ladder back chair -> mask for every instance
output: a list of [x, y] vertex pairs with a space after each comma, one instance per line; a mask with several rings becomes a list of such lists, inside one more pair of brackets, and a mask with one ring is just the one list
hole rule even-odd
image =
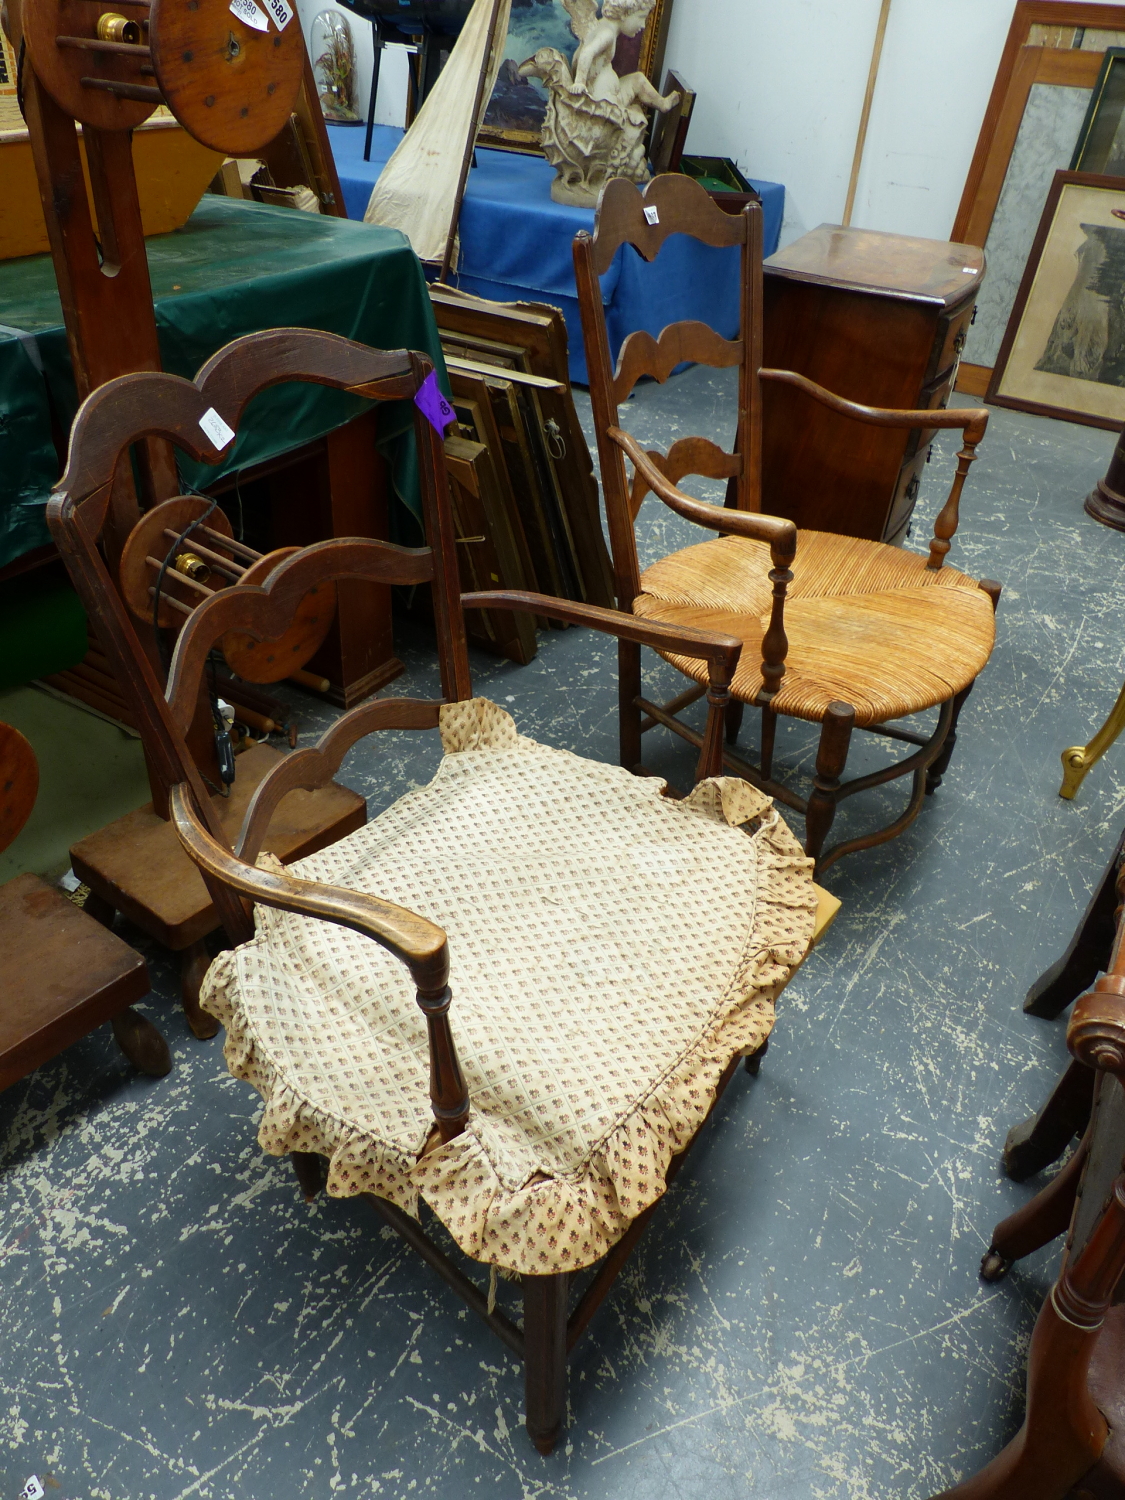
[[[459, 595], [456, 543], [439, 433], [419, 414], [416, 426], [427, 547], [409, 549], [370, 539], [330, 540], [296, 552], [255, 584], [239, 583], [202, 602], [181, 628], [163, 691], [142, 657], [131, 664], [150, 701], [176, 831], [206, 880], [233, 947], [217, 957], [204, 980], [203, 1003], [227, 1028], [227, 1064], [266, 1100], [258, 1139], [270, 1153], [290, 1154], [306, 1197], [325, 1184], [333, 1196], [363, 1195], [525, 1363], [527, 1429], [541, 1452], [554, 1446], [565, 1422], [567, 1353], [600, 1303], [741, 1057], [755, 1070], [771, 1029], [775, 999], [838, 903], [812, 885], [810, 861], [760, 792], [720, 773], [728, 687], [741, 647], [734, 638], [523, 592]], [[183, 730], [212, 650], [233, 640], [278, 641], [311, 589], [349, 578], [431, 587], [443, 697], [374, 699], [344, 714], [316, 745], [291, 752], [260, 781], [236, 837], [227, 838], [183, 741]], [[461, 606], [553, 617], [707, 662], [709, 714], [694, 793], [683, 801], [663, 795], [663, 783], [525, 740], [504, 711], [472, 694]], [[345, 752], [367, 733], [388, 728], [439, 731], [446, 751], [436, 778], [335, 844], [286, 868], [262, 846], [274, 810], [331, 782]], [[328, 335], [290, 333], [285, 377], [331, 380], [373, 397], [413, 395], [431, 370], [422, 355], [372, 351]], [[147, 428], [201, 458], [210, 453], [198, 425], [216, 391], [163, 375], [134, 375], [127, 396]], [[522, 1329], [421, 1227], [422, 1199], [472, 1261], [522, 1280]], [[211, 364], [214, 375], [228, 362], [248, 373], [247, 388], [276, 368], [271, 334], [233, 343]], [[92, 429], [104, 390], [89, 398], [77, 420]], [[582, 1294], [571, 1298], [574, 1273], [596, 1267]], [[214, 402], [233, 427], [236, 411]]]
[[[642, 191], [620, 178], [604, 188], [592, 233], [578, 233], [573, 249], [618, 606], [640, 617], [730, 632], [744, 642], [726, 729], [730, 746], [737, 740], [745, 704], [761, 708], [760, 756], [756, 767], [727, 748], [725, 765], [805, 817], [805, 848], [822, 872], [844, 855], [884, 842], [904, 831], [941, 780], [952, 756], [960, 710], [991, 652], [999, 584], [979, 582], [944, 564], [957, 525], [962, 487], [989, 418], [986, 410], [888, 411], [847, 402], [794, 372], [762, 369], [762, 210], [752, 202], [739, 216], [724, 214], [694, 180], [672, 174], [655, 177]], [[760, 514], [762, 381], [785, 382], [856, 422], [908, 429], [961, 428], [965, 437], [949, 497], [937, 518], [928, 556], [835, 533], [798, 530], [790, 520]], [[622, 244], [653, 261], [670, 234], [685, 233], [709, 246], [737, 248], [742, 261], [739, 337], [729, 340], [701, 321], [670, 324], [657, 339], [643, 329], [628, 336], [613, 367], [599, 283]], [[734, 447], [729, 453], [703, 436], [680, 437], [665, 453], [643, 449], [620, 425], [620, 408], [642, 376], [664, 381], [683, 362], [739, 370]], [[663, 705], [642, 697], [640, 648], [625, 642], [620, 649], [621, 759], [629, 769], [641, 764], [641, 735], [660, 724], [695, 745], [700, 736], [678, 716], [705, 692], [698, 663], [660, 653], [696, 684]], [[838, 804], [848, 796], [907, 774], [914, 779], [904, 813], [880, 830], [825, 848]], [[650, 492], [683, 518], [720, 535], [667, 556], [641, 573], [634, 531], [640, 506]], [[811, 791], [805, 798], [773, 777], [775, 730], [779, 714], [822, 725]], [[856, 727], [919, 747], [883, 770], [842, 782], [852, 734]], [[688, 474], [727, 482], [725, 507], [704, 503], [678, 487]], [[933, 733], [922, 734], [893, 721], [937, 707]]]
[[[171, 1054], [160, 1031], [133, 1006], [150, 990], [147, 968], [143, 957], [40, 877], [30, 872], [17, 875], [0, 886], [0, 1091], [22, 1079], [108, 1020], [119, 1047], [137, 1069], [153, 1077], [165, 1076], [172, 1068]], [[15, 727], [0, 722], [0, 852], [16, 839], [34, 808], [39, 784], [38, 763], [32, 746]]]
[[1075, 1004], [1066, 1039], [1075, 1061], [1094, 1081], [1093, 1109], [1082, 1142], [1067, 1163], [1032, 1201], [996, 1227], [980, 1271], [985, 1280], [994, 1282], [1005, 1276], [1013, 1263], [1066, 1233], [1060, 1271], [1037, 1319], [1029, 1351], [1026, 1416], [1017, 1437], [979, 1473], [946, 1493], [948, 1500], [1113, 1500], [1125, 1493], [1125, 949], [1119, 911], [1125, 888], [1124, 874], [1117, 882], [1118, 928], [1107, 970]]

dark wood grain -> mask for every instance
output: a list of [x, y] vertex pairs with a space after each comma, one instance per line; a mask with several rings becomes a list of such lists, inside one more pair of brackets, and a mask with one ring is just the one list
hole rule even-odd
[[0, 723], [0, 851], [7, 848], [22, 830], [33, 809], [39, 786], [38, 763], [32, 747], [21, 733], [10, 725]]

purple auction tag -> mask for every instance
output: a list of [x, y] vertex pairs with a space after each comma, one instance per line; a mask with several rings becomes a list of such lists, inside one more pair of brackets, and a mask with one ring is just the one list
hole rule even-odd
[[455, 412], [444, 397], [438, 387], [436, 371], [431, 371], [416, 393], [414, 399], [416, 405], [439, 433], [443, 435], [450, 424], [456, 420]]

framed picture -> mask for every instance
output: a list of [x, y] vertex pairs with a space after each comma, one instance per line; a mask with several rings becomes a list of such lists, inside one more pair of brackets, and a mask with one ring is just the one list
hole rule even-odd
[[1094, 88], [1070, 166], [1071, 170], [1117, 176], [1125, 175], [1125, 47], [1113, 47], [1106, 50], [1102, 67]]
[[988, 269], [959, 368], [957, 389], [981, 397], [989, 385], [1054, 171], [1070, 168], [1108, 48], [1125, 48], [1125, 5], [1075, 0], [1018, 0], [950, 239], [986, 249]]
[[1106, 175], [1060, 171], [1055, 174], [986, 397], [990, 403], [1114, 430], [1125, 424], [1125, 322], [1120, 314], [1125, 301], [1125, 179]]
[[[518, 66], [541, 48], [554, 48], [571, 61], [578, 44], [564, 0], [512, 0], [509, 27], [499, 74], [478, 138], [479, 144], [538, 153], [548, 91], [539, 78], [522, 78]], [[620, 37], [612, 65], [620, 77], [639, 70], [656, 84], [662, 64], [672, 0], [654, 0], [643, 31], [635, 37]]]

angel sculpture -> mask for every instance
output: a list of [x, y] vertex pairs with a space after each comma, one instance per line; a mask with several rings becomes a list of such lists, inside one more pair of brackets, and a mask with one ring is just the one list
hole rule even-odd
[[612, 66], [619, 36], [635, 37], [643, 31], [655, 0], [602, 0], [600, 15], [596, 0], [562, 0], [578, 45], [572, 64], [556, 48], [541, 48], [518, 68], [521, 77], [538, 76], [546, 84], [549, 96], [542, 132], [543, 151], [557, 173], [550, 190], [554, 201], [582, 207], [595, 207], [603, 185], [617, 175], [642, 184], [650, 178], [644, 144], [648, 123], [645, 107], [667, 112], [680, 100], [677, 92], [662, 97], [641, 71], [618, 77]]

